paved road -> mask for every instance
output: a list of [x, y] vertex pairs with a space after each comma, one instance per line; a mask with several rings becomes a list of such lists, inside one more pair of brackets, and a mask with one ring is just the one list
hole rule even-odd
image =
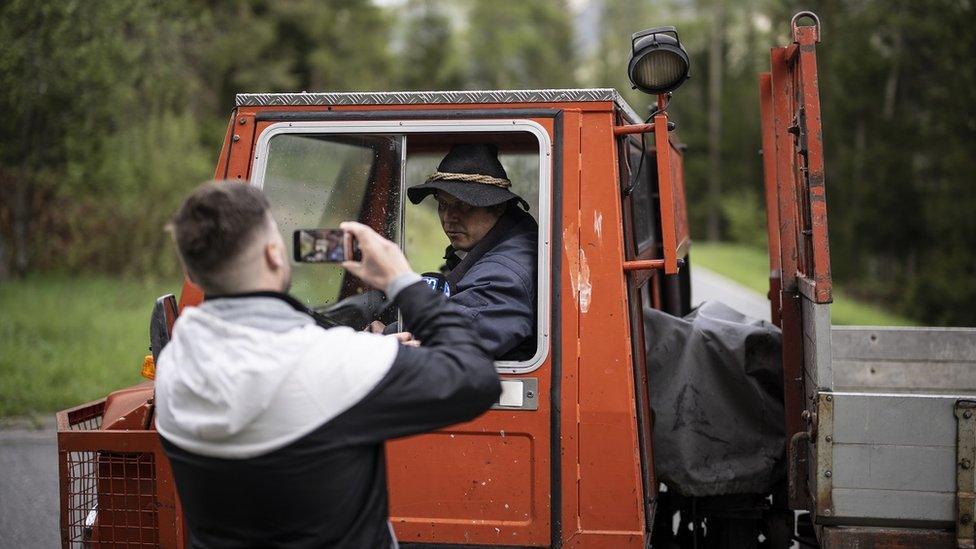
[[19, 429], [0, 431], [0, 549], [49, 549], [59, 547], [58, 474], [56, 437], [52, 426], [40, 431], [31, 431]]
[[692, 284], [692, 305], [696, 306], [702, 302], [716, 300], [722, 302], [745, 315], [769, 321], [771, 316], [770, 309], [770, 303], [766, 297], [746, 287], [705, 268], [693, 264], [691, 268]]
[[[40, 431], [33, 431], [24, 429], [0, 430], [0, 549], [47, 549], [59, 547], [59, 510], [57, 448], [53, 424]], [[693, 304], [696, 305], [706, 300], [720, 300], [747, 315], [770, 320], [769, 304], [765, 297], [702, 267], [694, 266], [692, 270]]]

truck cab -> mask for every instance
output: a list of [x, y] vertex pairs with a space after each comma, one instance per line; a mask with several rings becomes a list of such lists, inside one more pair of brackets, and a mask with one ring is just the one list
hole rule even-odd
[[[614, 547], [643, 546], [657, 488], [650, 459], [649, 429], [640, 310], [645, 305], [681, 309], [680, 274], [664, 274], [665, 248], [676, 272], [678, 257], [686, 258], [688, 245], [681, 180], [671, 186], [671, 200], [662, 204], [654, 148], [647, 150], [640, 174], [640, 135], [614, 132], [644, 121], [611, 89], [471, 92], [410, 92], [386, 94], [245, 94], [237, 96], [237, 106], [218, 168], [218, 179], [245, 180], [264, 189], [286, 240], [299, 227], [329, 227], [351, 218], [367, 224], [402, 246], [416, 271], [437, 271], [446, 242], [431, 204], [410, 205], [404, 187], [422, 182], [454, 144], [493, 143], [518, 195], [524, 198], [539, 225], [535, 355], [526, 360], [497, 362], [504, 394], [492, 410], [471, 422], [387, 444], [392, 521], [402, 542], [519, 546], [591, 543], [596, 540]], [[293, 276], [293, 293], [312, 307], [325, 307], [364, 289], [337, 265], [297, 264]], [[681, 173], [681, 152], [675, 142], [664, 140], [674, 173]], [[181, 306], [193, 306], [199, 295], [187, 286]], [[673, 224], [666, 243], [661, 222]], [[624, 193], [637, 177], [640, 184], [626, 197]], [[641, 268], [639, 261], [657, 262]]]

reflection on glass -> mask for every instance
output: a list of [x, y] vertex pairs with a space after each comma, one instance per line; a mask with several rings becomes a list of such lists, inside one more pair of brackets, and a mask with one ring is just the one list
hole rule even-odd
[[[269, 143], [267, 168], [264, 179], [264, 187], [288, 250], [289, 258], [293, 257], [293, 231], [300, 229], [320, 229], [337, 228], [342, 221], [352, 220], [366, 223], [388, 238], [398, 240], [399, 223], [401, 136], [320, 135], [282, 134], [272, 138]], [[292, 294], [310, 306], [319, 306], [335, 302], [361, 289], [357, 280], [350, 276], [337, 264], [323, 263], [293, 263]]]

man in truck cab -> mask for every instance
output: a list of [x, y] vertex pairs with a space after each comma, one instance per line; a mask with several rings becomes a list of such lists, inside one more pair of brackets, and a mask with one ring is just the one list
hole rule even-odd
[[510, 190], [511, 182], [498, 157], [498, 148], [490, 144], [456, 144], [424, 182], [406, 189], [412, 204], [417, 204], [432, 194], [438, 204], [438, 213], [442, 227], [450, 242], [445, 254], [447, 272], [445, 277], [450, 301], [462, 308], [489, 352], [497, 360], [528, 361], [536, 352], [537, 240], [538, 224], [527, 212], [529, 207], [525, 200]]
[[411, 269], [399, 248], [364, 225], [344, 222], [341, 227], [357, 239], [362, 261], [344, 261], [343, 267], [368, 284], [385, 292], [425, 346], [411, 347], [398, 344], [397, 339], [342, 327], [325, 329], [317, 325], [304, 306], [286, 294], [290, 283], [290, 265], [284, 243], [262, 192], [251, 185], [229, 182], [204, 184], [187, 197], [169, 225], [186, 273], [207, 295], [201, 306], [185, 308], [176, 322], [172, 339], [161, 352], [156, 371], [156, 426], [170, 461], [189, 531], [190, 547], [366, 548], [397, 547], [389, 522], [384, 441], [472, 419], [489, 408], [501, 391], [493, 363], [469, 325], [467, 314], [427, 287]]

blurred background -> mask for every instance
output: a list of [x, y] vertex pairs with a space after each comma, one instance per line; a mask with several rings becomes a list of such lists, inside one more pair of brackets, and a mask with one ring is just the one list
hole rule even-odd
[[650, 27], [675, 24], [692, 60], [692, 79], [676, 92], [669, 110], [686, 145], [687, 192], [693, 239], [692, 260], [764, 293], [767, 283], [757, 73], [768, 69], [769, 48], [789, 42], [789, 17], [799, 9], [815, 10], [823, 22], [819, 60], [833, 273], [837, 287], [834, 321], [849, 324], [976, 325], [976, 89], [974, 3], [970, 0], [491, 0], [244, 0], [238, 1], [4, 0], [0, 12], [0, 417], [42, 413], [102, 396], [106, 390], [138, 382], [152, 300], [161, 293], [179, 293], [181, 279], [175, 254], [162, 227], [186, 191], [212, 175], [236, 92], [616, 87], [638, 112], [647, 112], [649, 97], [631, 91], [626, 72], [631, 33]]

